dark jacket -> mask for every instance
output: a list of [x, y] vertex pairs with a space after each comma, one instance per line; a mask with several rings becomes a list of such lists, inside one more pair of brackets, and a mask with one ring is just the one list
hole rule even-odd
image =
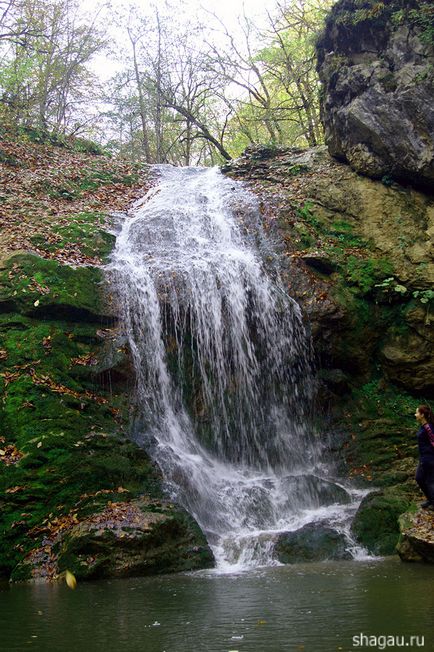
[[434, 464], [434, 424], [425, 424], [418, 430], [417, 436], [420, 459], [423, 462], [429, 462]]

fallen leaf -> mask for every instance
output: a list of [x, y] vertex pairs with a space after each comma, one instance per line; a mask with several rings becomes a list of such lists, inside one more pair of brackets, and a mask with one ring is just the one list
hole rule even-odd
[[75, 589], [77, 585], [77, 581], [73, 573], [68, 570], [66, 570], [65, 576], [65, 580], [68, 587], [73, 590]]

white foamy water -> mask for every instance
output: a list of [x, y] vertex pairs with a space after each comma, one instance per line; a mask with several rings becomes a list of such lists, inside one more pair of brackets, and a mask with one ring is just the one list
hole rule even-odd
[[217, 169], [159, 167], [160, 182], [124, 220], [110, 267], [116, 283], [126, 333], [132, 353], [137, 377], [137, 414], [135, 436], [159, 464], [172, 495], [195, 517], [207, 537], [221, 571], [273, 564], [273, 547], [277, 534], [314, 522], [327, 522], [346, 535], [351, 548], [348, 524], [361, 498], [330, 479], [321, 458], [324, 451], [320, 435], [314, 433], [310, 420], [314, 385], [310, 364], [310, 346], [298, 305], [287, 295], [276, 268], [263, 264], [274, 256], [262, 229], [256, 198], [237, 183], [222, 176]]

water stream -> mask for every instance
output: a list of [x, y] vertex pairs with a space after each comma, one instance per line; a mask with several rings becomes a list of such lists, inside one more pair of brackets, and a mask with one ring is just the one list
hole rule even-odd
[[134, 428], [136, 439], [147, 448], [162, 470], [169, 492], [195, 517], [207, 537], [221, 570], [275, 564], [273, 549], [277, 533], [295, 530], [310, 522], [326, 522], [347, 536], [349, 549], [358, 554], [349, 534], [349, 522], [360, 500], [360, 493], [339, 483], [323, 460], [324, 448], [320, 434], [314, 432], [311, 415], [315, 384], [311, 368], [309, 339], [298, 304], [288, 296], [276, 265], [274, 252], [264, 232], [256, 198], [240, 184], [224, 177], [217, 169], [158, 167], [159, 184], [137, 203], [122, 225], [110, 267], [116, 285], [126, 334], [132, 352], [137, 379], [137, 418]]

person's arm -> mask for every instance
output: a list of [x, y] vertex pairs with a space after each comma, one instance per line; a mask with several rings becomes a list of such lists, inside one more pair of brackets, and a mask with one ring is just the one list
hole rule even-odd
[[428, 435], [429, 440], [432, 446], [434, 447], [434, 433], [432, 428], [430, 424], [427, 423], [423, 425], [423, 427], [425, 431]]

